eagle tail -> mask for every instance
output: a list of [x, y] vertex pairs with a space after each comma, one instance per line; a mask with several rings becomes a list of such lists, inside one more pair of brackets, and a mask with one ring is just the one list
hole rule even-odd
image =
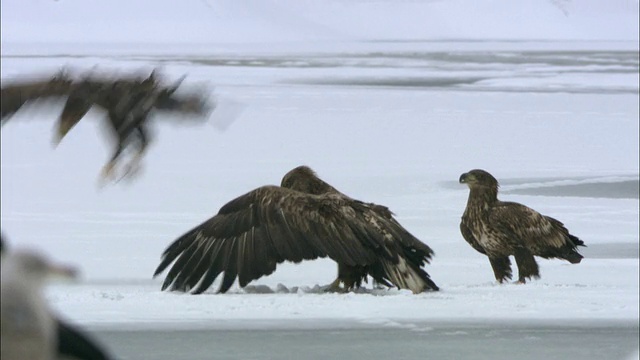
[[431, 280], [429, 275], [421, 268], [410, 263], [403, 257], [399, 257], [397, 263], [394, 263], [388, 259], [381, 260], [381, 264], [386, 277], [394, 285], [400, 289], [406, 289], [410, 290], [415, 294], [428, 290], [437, 291], [439, 290], [438, 286]]
[[562, 235], [564, 239], [564, 244], [559, 248], [551, 249], [545, 254], [535, 254], [547, 258], [559, 258], [564, 259], [573, 264], [579, 264], [584, 257], [578, 252], [578, 247], [581, 246], [586, 247], [583, 241], [577, 237], [569, 233], [568, 229], [559, 221], [551, 217], [545, 217]]

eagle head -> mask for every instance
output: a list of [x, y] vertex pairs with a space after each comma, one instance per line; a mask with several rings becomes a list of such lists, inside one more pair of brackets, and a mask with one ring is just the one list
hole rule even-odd
[[460, 176], [459, 181], [462, 184], [468, 184], [469, 188], [478, 187], [488, 187], [496, 190], [499, 186], [497, 179], [488, 172], [484, 170], [479, 169], [475, 169], [465, 173]]
[[320, 179], [310, 167], [306, 166], [298, 166], [287, 173], [283, 178], [281, 182], [281, 187], [290, 189], [310, 194], [318, 195], [330, 192], [334, 192], [335, 190], [332, 186]]
[[304, 166], [299, 166], [289, 171], [283, 178], [281, 182], [281, 187], [288, 188], [296, 190], [301, 191], [300, 189], [304, 184], [317, 177], [316, 173], [309, 167], [302, 165]]

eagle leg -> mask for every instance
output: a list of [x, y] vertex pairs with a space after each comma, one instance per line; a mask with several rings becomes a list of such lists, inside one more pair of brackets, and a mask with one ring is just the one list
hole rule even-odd
[[106, 163], [102, 169], [100, 177], [101, 182], [112, 181], [115, 179], [115, 169], [117, 162], [114, 160], [110, 160], [110, 161]]
[[132, 178], [136, 176], [140, 172], [141, 168], [141, 163], [142, 153], [136, 153], [129, 163], [128, 163], [124, 166], [124, 170], [122, 175], [121, 178]]
[[352, 291], [353, 291], [361, 287], [361, 280], [348, 279], [343, 281], [344, 282], [344, 286], [345, 292]]
[[496, 279], [499, 283], [502, 283], [506, 280], [511, 280], [512, 276], [511, 264], [508, 256], [504, 256], [502, 257], [489, 257], [490, 262]]
[[540, 278], [538, 265], [533, 255], [529, 251], [524, 249], [521, 249], [516, 251], [514, 255], [516, 263], [518, 268], [518, 272], [519, 278], [518, 283], [526, 284], [526, 279], [536, 278], [536, 279]]
[[121, 179], [132, 179], [136, 177], [140, 174], [142, 166], [138, 163], [134, 163], [136, 164], [128, 164], [125, 168], [123, 174], [122, 173]]
[[104, 166], [101, 172], [100, 179], [102, 183], [109, 181], [115, 181], [116, 177], [115, 170], [116, 166], [124, 148], [123, 138], [118, 132], [118, 141], [114, 152], [108, 162]]
[[350, 266], [345, 264], [339, 263], [338, 266], [338, 280], [342, 282], [346, 291], [352, 291], [357, 289], [361, 287], [363, 279], [366, 283], [367, 277], [367, 272], [368, 268], [365, 266]]
[[131, 177], [139, 173], [141, 166], [141, 162], [146, 150], [149, 143], [145, 129], [141, 125], [136, 127], [133, 131], [137, 135], [139, 142], [138, 150], [130, 161], [125, 167], [123, 177]]

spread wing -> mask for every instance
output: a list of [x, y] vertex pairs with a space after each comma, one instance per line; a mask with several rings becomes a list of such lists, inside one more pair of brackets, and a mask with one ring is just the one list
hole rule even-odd
[[392, 238], [402, 245], [405, 255], [421, 266], [429, 262], [434, 254], [434, 251], [427, 245], [407, 231], [394, 217], [394, 215], [387, 207], [373, 203], [369, 203], [366, 205], [370, 206], [377, 216], [375, 220], [377, 223], [383, 222], [385, 226], [394, 229], [394, 234], [390, 234]]
[[1, 89], [1, 117], [4, 123], [7, 118], [19, 110], [30, 98], [23, 96], [19, 88], [15, 86], [8, 86]]
[[2, 120], [2, 124], [6, 123], [12, 115], [18, 111], [24, 106], [35, 101], [45, 99], [52, 99], [61, 98], [65, 96], [69, 89], [70, 85], [64, 87], [58, 84], [50, 84], [44, 81], [42, 84], [34, 83], [13, 84], [2, 87], [0, 95], [1, 100], [0, 113], [0, 117]]
[[1, 92], [1, 117], [4, 124], [12, 114], [16, 112], [24, 105], [29, 102], [45, 99], [52, 99], [61, 98], [67, 95], [72, 86], [72, 82], [65, 72], [60, 72], [51, 77], [37, 77], [29, 79], [24, 77], [14, 82], [7, 83], [3, 82]]
[[241, 287], [262, 276], [271, 274], [279, 263], [286, 261], [298, 262], [327, 256], [339, 263], [351, 266], [361, 266], [372, 264], [379, 257], [386, 257], [397, 261], [397, 257], [386, 249], [384, 242], [390, 237], [402, 236], [406, 230], [400, 229], [379, 215], [367, 204], [355, 201], [338, 194], [313, 195], [275, 186], [266, 186], [254, 190], [231, 201], [222, 207], [218, 214], [188, 232], [173, 242], [165, 251], [154, 276], [159, 274], [175, 261], [167, 275], [162, 288], [186, 291], [193, 289], [193, 293], [200, 293], [206, 290], [223, 271], [224, 275], [219, 292], [227, 292], [237, 277]]
[[94, 102], [88, 90], [80, 87], [72, 91], [71, 91], [65, 103], [57, 122], [58, 132], [60, 134], [70, 131], [91, 109], [94, 104]]
[[212, 104], [208, 103], [206, 98], [202, 96], [192, 95], [183, 95], [169, 94], [161, 91], [154, 105], [157, 110], [168, 112], [176, 112], [188, 115], [198, 115], [205, 117], [210, 113], [213, 108]]

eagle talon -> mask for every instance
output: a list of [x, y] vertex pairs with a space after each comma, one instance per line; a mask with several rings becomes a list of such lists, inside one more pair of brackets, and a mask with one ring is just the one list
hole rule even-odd
[[126, 179], [131, 179], [135, 177], [140, 173], [141, 167], [141, 162], [144, 153], [142, 149], [141, 151], [135, 154], [134, 156], [124, 168], [124, 172], [119, 180]]
[[340, 279], [336, 279], [335, 281], [325, 287], [324, 292], [329, 293], [346, 293], [349, 291], [348, 290], [340, 286]]
[[349, 291], [341, 287], [328, 287], [324, 289], [325, 294], [326, 293], [331, 293], [344, 294], [348, 292]]
[[119, 181], [124, 179], [129, 180], [130, 180], [138, 176], [141, 171], [141, 166], [139, 161], [132, 161], [124, 167], [124, 169], [123, 173], [118, 180]]
[[116, 177], [115, 170], [116, 163], [114, 162], [108, 162], [103, 168], [100, 175], [99, 181], [101, 185], [103, 185], [108, 182], [112, 182], [115, 181]]

